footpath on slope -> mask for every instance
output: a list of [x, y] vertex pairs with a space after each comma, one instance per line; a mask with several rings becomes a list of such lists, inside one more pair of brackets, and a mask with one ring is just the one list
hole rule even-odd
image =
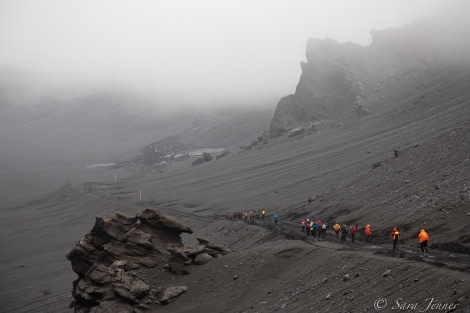
[[[411, 260], [415, 262], [424, 262], [432, 266], [463, 272], [470, 272], [470, 258], [467, 254], [451, 253], [446, 251], [436, 250], [432, 250], [427, 254], [422, 254], [418, 246], [414, 247], [407, 245], [400, 245], [399, 250], [393, 250], [392, 245], [392, 241], [388, 244], [374, 242], [370, 243], [366, 243], [360, 240], [360, 236], [356, 235], [356, 240], [354, 244], [349, 237], [345, 243], [339, 243], [340, 238], [336, 239], [334, 231], [330, 229], [327, 230], [327, 235], [323, 238], [308, 236], [300, 230], [300, 225], [292, 221], [283, 221], [275, 225], [271, 216], [266, 216], [264, 220], [260, 219], [258, 220], [246, 221], [234, 220], [233, 223], [243, 223], [267, 229], [274, 235], [270, 238], [280, 237], [291, 240], [301, 240], [307, 243], [321, 247], [335, 250], [364, 251], [368, 251], [380, 256], [395, 258], [403, 258]], [[101, 185], [100, 183], [92, 182], [84, 183], [84, 189], [92, 193], [96, 196], [106, 200], [139, 208], [150, 208], [178, 218], [190, 219], [204, 223], [212, 222], [222, 218], [221, 216], [216, 217], [207, 215], [200, 215], [185, 211], [177, 203], [169, 203], [145, 204], [123, 200], [106, 194], [97, 190], [96, 185]]]

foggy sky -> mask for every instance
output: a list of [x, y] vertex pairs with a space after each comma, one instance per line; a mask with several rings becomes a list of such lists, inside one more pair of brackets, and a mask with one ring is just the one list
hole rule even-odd
[[300, 61], [304, 61], [307, 38], [331, 38], [340, 42], [350, 41], [366, 46], [371, 42], [370, 30], [401, 26], [441, 8], [447, 0], [331, 0], [325, 1], [303, 0], [164, 0], [78, 0], [0, 0], [0, 64], [9, 64], [42, 70], [41, 80], [101, 85], [108, 87], [122, 87], [146, 91], [158, 96], [175, 97], [185, 101], [198, 103], [250, 101], [278, 99], [293, 92], [300, 76]]

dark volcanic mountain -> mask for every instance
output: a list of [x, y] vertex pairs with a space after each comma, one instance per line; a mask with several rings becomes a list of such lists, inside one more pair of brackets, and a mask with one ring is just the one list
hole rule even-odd
[[402, 102], [413, 101], [418, 102], [435, 87], [432, 84], [445, 79], [446, 72], [450, 78], [465, 70], [470, 63], [470, 50], [467, 33], [470, 28], [468, 20], [464, 15], [450, 16], [444, 14], [439, 17], [426, 17], [404, 27], [379, 31], [372, 31], [372, 44], [364, 47], [351, 43], [339, 43], [330, 39], [321, 40], [313, 39], [308, 41], [306, 57], [308, 62], [302, 62], [302, 73], [295, 94], [286, 96], [278, 103], [274, 117], [270, 127], [270, 137], [276, 137], [297, 126], [305, 126], [312, 122], [324, 120], [337, 120], [353, 115], [375, 114], [386, 112]]

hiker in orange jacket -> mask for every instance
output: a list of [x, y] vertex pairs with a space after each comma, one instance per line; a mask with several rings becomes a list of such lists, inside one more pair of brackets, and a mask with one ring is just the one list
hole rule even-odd
[[370, 224], [367, 224], [365, 228], [366, 242], [366, 243], [371, 241], [371, 235], [372, 235], [371, 231]]
[[424, 229], [421, 229], [421, 230], [418, 236], [420, 243], [421, 250], [424, 255], [425, 252], [428, 253], [427, 244], [429, 240], [429, 236], [428, 235]]
[[337, 221], [334, 226], [334, 230], [336, 234], [336, 238], [338, 239], [339, 234], [341, 227]]

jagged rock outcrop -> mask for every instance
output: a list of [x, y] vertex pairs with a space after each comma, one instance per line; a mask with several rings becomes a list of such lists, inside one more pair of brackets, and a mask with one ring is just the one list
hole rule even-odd
[[227, 150], [224, 151], [224, 152], [216, 156], [216, 160], [217, 160], [228, 155], [229, 155], [230, 152]]
[[266, 145], [268, 142], [267, 138], [266, 138], [263, 133], [263, 136], [260, 136], [256, 139], [258, 140], [253, 140], [250, 145], [246, 146], [241, 146], [240, 148], [241, 152], [247, 151], [251, 149], [258, 149], [262, 148], [262, 146]]
[[212, 155], [206, 152], [204, 152], [202, 156], [203, 160], [206, 162], [207, 162], [211, 161], [213, 157], [212, 156]]
[[394, 28], [381, 31], [371, 30], [372, 43], [365, 47], [350, 42], [340, 43], [330, 39], [312, 39], [308, 41], [306, 55], [307, 62], [301, 62], [302, 73], [294, 94], [283, 97], [277, 105], [268, 133], [271, 138], [286, 134], [293, 128], [306, 126], [314, 121], [343, 119], [348, 116], [358, 116], [380, 112], [385, 103], [393, 103], [401, 99], [411, 98], [410, 105], [414, 104], [417, 91], [429, 77], [444, 70], [451, 71], [470, 64], [470, 48], [467, 43], [465, 31], [469, 29], [470, 23], [465, 15], [447, 15], [443, 14], [439, 17], [424, 17], [400, 28]]
[[191, 163], [191, 166], [195, 166], [200, 165], [204, 163], [204, 159], [201, 157], [198, 158]]
[[191, 163], [191, 166], [195, 166], [200, 165], [206, 162], [210, 162], [213, 158], [211, 154], [206, 152], [203, 152], [202, 156], [198, 158]]
[[287, 132], [287, 130], [303, 125], [307, 125], [313, 121], [327, 119], [338, 119], [345, 115], [345, 108], [349, 107], [349, 112], [351, 111], [354, 103], [361, 99], [361, 90], [357, 74], [353, 71], [353, 67], [360, 67], [361, 59], [361, 51], [365, 48], [352, 43], [340, 44], [331, 39], [319, 40], [309, 39], [307, 49], [307, 62], [301, 62], [302, 72], [295, 94], [286, 96], [279, 101], [270, 128], [270, 137], [276, 137]]
[[180, 294], [187, 290], [187, 286], [159, 286], [156, 280], [149, 280], [146, 273], [154, 271], [155, 276], [159, 273], [188, 274], [186, 267], [192, 264], [199, 265], [207, 263], [210, 259], [230, 252], [230, 250], [204, 239], [198, 238], [199, 244], [192, 246], [183, 246], [180, 236], [181, 233], [192, 233], [192, 229], [172, 218], [149, 208], [139, 212], [133, 218], [119, 213], [113, 216], [107, 216], [97, 217], [93, 228], [66, 256], [71, 263], [73, 271], [78, 274], [78, 279], [74, 281], [73, 286], [74, 308], [76, 312], [91, 313], [132, 312], [148, 310], [154, 306], [171, 301]]

